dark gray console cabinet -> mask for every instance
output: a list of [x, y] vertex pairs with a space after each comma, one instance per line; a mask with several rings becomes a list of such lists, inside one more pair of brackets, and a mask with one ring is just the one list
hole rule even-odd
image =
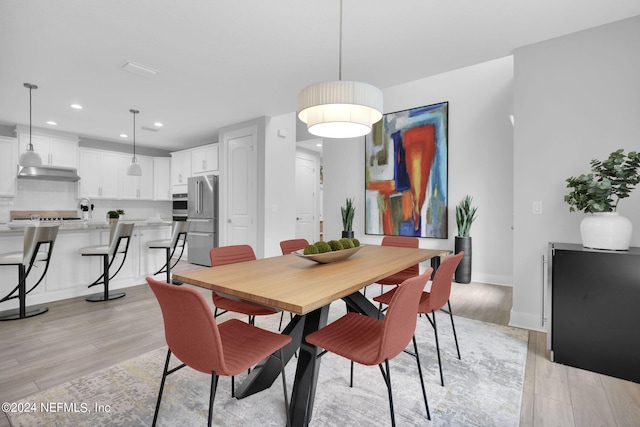
[[549, 243], [552, 293], [551, 345], [554, 361], [560, 363], [640, 383], [640, 248], [633, 247], [628, 251], [607, 251], [586, 249], [577, 244]]

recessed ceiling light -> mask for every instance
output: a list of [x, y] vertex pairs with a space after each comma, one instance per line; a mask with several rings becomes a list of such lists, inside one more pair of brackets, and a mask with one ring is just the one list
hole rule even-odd
[[83, 109], [82, 105], [78, 104], [71, 104], [70, 106], [71, 108], [80, 110]]
[[316, 146], [318, 147], [322, 147], [322, 143], [317, 143]]
[[46, 124], [54, 126], [58, 124], [54, 121], [47, 121]]
[[156, 122], [155, 121], [154, 126], [158, 127], [162, 127], [163, 125], [164, 124], [160, 122]]
[[127, 138], [128, 136], [129, 135], [123, 133], [119, 135], [121, 138]]

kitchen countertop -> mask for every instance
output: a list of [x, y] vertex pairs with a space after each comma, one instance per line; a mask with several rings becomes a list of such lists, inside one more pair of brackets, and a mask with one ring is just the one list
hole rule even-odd
[[[109, 229], [110, 224], [105, 221], [93, 220], [75, 220], [73, 221], [66, 221], [62, 223], [59, 229], [60, 232], [69, 231], [96, 230]], [[136, 228], [155, 228], [172, 225], [172, 221], [168, 220], [164, 220], [160, 222], [155, 221], [148, 221], [145, 219], [126, 219], [125, 222], [134, 222]], [[0, 235], [9, 234], [22, 234], [25, 227], [9, 228], [6, 223], [0, 223]], [[57, 221], [43, 221], [39, 224], [55, 225], [60, 223]], [[27, 226], [31, 224], [24, 224]], [[27, 223], [30, 221], [24, 221]]]

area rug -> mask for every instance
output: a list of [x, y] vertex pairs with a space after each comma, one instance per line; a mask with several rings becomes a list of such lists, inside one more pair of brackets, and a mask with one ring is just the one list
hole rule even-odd
[[[425, 318], [419, 318], [416, 333], [432, 420], [427, 420], [414, 358], [403, 353], [390, 362], [397, 426], [519, 426], [520, 410], [529, 331], [455, 317], [462, 360], [457, 359], [449, 317], [443, 313], [438, 313], [438, 326], [443, 363], [445, 386], [441, 387], [432, 327]], [[8, 414], [12, 426], [88, 426], [150, 426], [152, 420], [167, 348], [161, 348], [135, 358], [33, 395], [15, 404], [23, 411]], [[388, 399], [383, 379], [378, 368], [356, 365], [353, 388], [349, 388], [349, 361], [332, 354], [322, 357], [311, 426], [390, 426]], [[282, 426], [286, 424], [281, 379], [276, 380], [271, 388], [241, 400], [230, 397], [230, 379], [222, 377], [219, 383], [214, 409], [214, 426]], [[159, 416], [158, 426], [187, 426], [206, 425], [210, 377], [187, 367], [168, 377]], [[278, 316], [257, 319], [257, 325], [272, 330], [277, 329]], [[290, 394], [295, 371], [295, 358], [287, 366], [286, 375]], [[330, 311], [330, 320], [344, 314], [344, 304], [334, 303]]]

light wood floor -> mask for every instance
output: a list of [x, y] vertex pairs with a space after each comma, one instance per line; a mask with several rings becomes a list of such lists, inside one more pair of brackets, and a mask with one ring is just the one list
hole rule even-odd
[[[0, 323], [0, 402], [11, 402], [78, 377], [112, 365], [165, 345], [162, 318], [155, 298], [146, 285], [128, 288], [126, 297], [105, 303], [90, 303], [81, 298], [48, 303], [49, 312], [33, 318]], [[629, 382], [549, 362], [544, 333], [531, 332], [530, 336], [520, 425], [524, 427], [537, 426], [640, 426], [640, 384]], [[512, 288], [476, 283], [466, 284], [454, 284], [451, 296], [452, 306], [456, 315], [507, 325], [512, 303]], [[0, 417], [0, 427], [9, 426], [7, 417], [3, 413]], [[464, 341], [461, 346], [464, 359]]]

